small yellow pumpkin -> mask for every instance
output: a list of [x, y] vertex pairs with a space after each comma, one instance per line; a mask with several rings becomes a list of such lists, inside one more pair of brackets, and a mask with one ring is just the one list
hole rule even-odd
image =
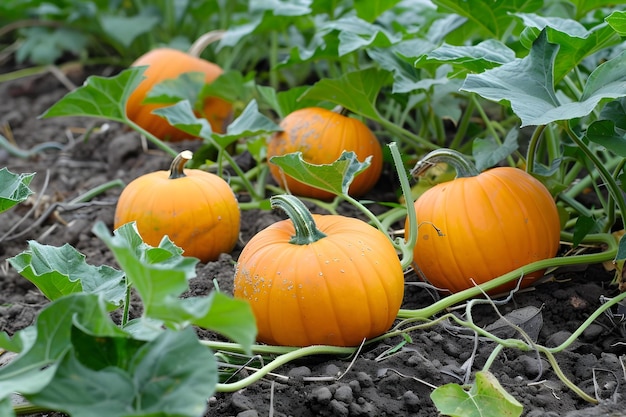
[[[432, 152], [419, 162], [414, 171], [420, 173], [437, 162], [446, 162], [457, 170], [457, 178], [434, 186], [421, 195], [414, 203], [419, 228], [418, 239], [414, 249], [414, 262], [426, 279], [436, 287], [457, 292], [488, 281], [532, 262], [556, 256], [560, 243], [560, 219], [554, 199], [543, 184], [525, 171], [511, 167], [496, 167], [481, 173], [458, 152], [447, 149], [439, 149]], [[539, 271], [523, 277], [521, 287], [527, 287], [545, 272]], [[498, 292], [515, 288], [516, 281], [491, 291]]]
[[[370, 166], [354, 178], [348, 193], [353, 196], [361, 196], [371, 189], [377, 182], [381, 175], [383, 162], [382, 148], [379, 141], [367, 126], [359, 120], [334, 111], [316, 107], [298, 109], [286, 116], [280, 123], [281, 131], [274, 134], [268, 143], [267, 154], [268, 161], [272, 156], [280, 156], [296, 152], [302, 152], [302, 157], [306, 162], [314, 164], [330, 164], [340, 157], [343, 151], [353, 151], [359, 161], [364, 161], [367, 157], [371, 156]], [[270, 163], [270, 172], [275, 181], [280, 185], [296, 195], [324, 200], [330, 200], [335, 196], [331, 193], [310, 186], [282, 173], [279, 167]]]
[[258, 330], [258, 340], [269, 344], [292, 346], [305, 346], [319, 344], [342, 346], [357, 346], [365, 339], [378, 336], [390, 328], [399, 310], [404, 295], [404, 277], [401, 265], [393, 245], [385, 234], [361, 220], [337, 215], [311, 215], [302, 202], [292, 195], [280, 195], [271, 197], [272, 206], [282, 208], [291, 219], [277, 222], [258, 233], [247, 243], [238, 259], [234, 281], [234, 296], [249, 301], [256, 319]]
[[144, 241], [151, 246], [157, 246], [162, 239], [166, 235], [178, 246], [184, 250], [184, 255], [198, 258], [203, 262], [216, 260], [221, 253], [230, 253], [238, 240], [240, 225], [240, 212], [237, 200], [230, 186], [220, 177], [202, 170], [194, 169], [183, 171], [184, 164], [193, 157], [191, 151], [183, 151], [173, 161], [169, 171], [157, 171], [139, 177], [127, 185], [120, 195], [116, 208], [114, 222], [115, 228], [132, 221], [136, 222], [137, 228]]

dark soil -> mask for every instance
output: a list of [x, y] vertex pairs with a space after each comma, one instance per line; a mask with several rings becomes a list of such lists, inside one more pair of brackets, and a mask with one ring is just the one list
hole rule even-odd
[[[55, 246], [69, 243], [86, 255], [90, 264], [115, 266], [113, 258], [103, 243], [90, 232], [92, 225], [100, 219], [112, 229], [115, 204], [121, 188], [110, 189], [87, 204], [68, 204], [72, 199], [97, 186], [118, 178], [126, 183], [145, 173], [169, 167], [170, 158], [161, 151], [142, 145], [139, 135], [117, 124], [84, 118], [38, 119], [39, 115], [66, 93], [67, 89], [53, 75], [45, 74], [0, 85], [0, 123], [5, 137], [12, 137], [18, 147], [25, 150], [46, 142], [57, 142], [61, 146], [39, 152], [28, 158], [19, 158], [0, 148], [0, 167], [7, 167], [14, 172], [37, 172], [31, 187], [36, 193], [28, 201], [0, 216], [0, 330], [10, 334], [30, 325], [47, 301], [31, 283], [17, 274], [5, 260], [25, 250], [29, 239]], [[376, 360], [385, 350], [399, 343], [401, 338], [390, 339], [363, 350], [351, 364], [353, 358], [314, 357], [287, 364], [275, 371], [279, 376], [267, 378], [236, 393], [218, 393], [209, 400], [206, 416], [433, 416], [437, 413], [429, 396], [433, 388], [449, 382], [471, 381], [475, 372], [481, 369], [495, 345], [490, 342], [479, 340], [472, 360], [476, 340], [450, 328], [438, 327], [410, 333], [412, 341], [392, 355]], [[583, 401], [561, 382], [545, 359], [539, 359], [535, 353], [504, 349], [490, 369], [508, 392], [524, 405], [524, 416], [626, 416], [623, 397], [626, 393], [626, 339], [616, 326], [603, 316], [586, 330], [576, 343], [556, 357], [565, 374], [583, 390], [601, 400], [598, 406]], [[533, 306], [541, 309], [543, 323], [538, 335], [538, 343], [549, 346], [556, 345], [574, 331], [599, 305], [601, 296], [613, 297], [617, 291], [609, 285], [613, 275], [597, 264], [575, 269], [556, 270], [552, 280], [515, 295], [511, 301], [498, 307], [502, 315], [522, 307]], [[241, 240], [235, 250], [218, 261], [199, 265], [196, 278], [191, 281], [191, 294], [206, 294], [212, 289], [215, 278], [224, 292], [232, 291], [233, 263], [244, 244], [257, 232], [281, 217], [277, 212], [252, 210], [243, 212]], [[415, 308], [432, 303], [432, 297], [424, 288], [411, 284], [417, 281], [415, 274], [407, 274], [405, 308]], [[473, 313], [482, 326], [499, 319], [492, 306], [483, 305]], [[369, 198], [389, 201], [394, 195], [385, 194], [394, 180], [389, 174]], [[85, 75], [80, 71], [69, 78], [78, 85], [83, 82]], [[193, 150], [199, 145], [192, 141], [175, 145]]]

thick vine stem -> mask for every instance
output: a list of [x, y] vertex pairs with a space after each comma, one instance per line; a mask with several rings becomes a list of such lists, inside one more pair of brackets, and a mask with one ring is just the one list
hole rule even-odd
[[188, 50], [188, 54], [198, 58], [202, 52], [211, 44], [222, 39], [225, 33], [225, 30], [214, 30], [204, 34], [199, 37], [194, 42]]
[[516, 269], [510, 272], [479, 285], [448, 296], [424, 308], [413, 310], [401, 309], [398, 314], [398, 318], [403, 319], [427, 319], [437, 314], [454, 305], [487, 292], [502, 285], [536, 271], [554, 267], [598, 263], [613, 260], [617, 253], [617, 243], [611, 234], [599, 233], [601, 234], [590, 234], [582, 242], [589, 243], [602, 243], [607, 247], [603, 252], [581, 255], [557, 257], [536, 261]]
[[411, 172], [413, 176], [421, 176], [424, 172], [437, 163], [443, 162], [452, 166], [455, 170], [457, 174], [456, 177], [459, 178], [470, 177], [479, 175], [480, 173], [472, 163], [461, 153], [453, 149], [441, 148], [430, 152], [417, 163]]
[[177, 155], [172, 162], [169, 170], [170, 172], [169, 179], [174, 179], [186, 177], [184, 171], [184, 167], [187, 162], [192, 159], [193, 153], [188, 150], [184, 150]]
[[327, 236], [318, 229], [311, 214], [304, 204], [296, 197], [292, 195], [284, 194], [270, 197], [270, 203], [272, 208], [279, 208], [285, 212], [293, 223], [295, 230], [295, 234], [289, 242], [297, 245], [304, 245], [313, 243]]

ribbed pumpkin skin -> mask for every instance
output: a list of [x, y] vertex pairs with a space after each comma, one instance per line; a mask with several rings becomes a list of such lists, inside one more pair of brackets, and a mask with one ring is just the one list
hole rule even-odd
[[[363, 161], [371, 155], [371, 165], [363, 172], [356, 176], [349, 189], [350, 195], [355, 196], [363, 195], [375, 185], [381, 175], [382, 167], [382, 151], [380, 143], [368, 127], [362, 121], [322, 108], [313, 107], [297, 110], [289, 114], [281, 121], [280, 127], [284, 130], [273, 135], [268, 144], [267, 155], [268, 159], [274, 156], [287, 154], [300, 151], [305, 161], [314, 164], [328, 164], [334, 162], [344, 150], [355, 152], [358, 160]], [[285, 175], [286, 181], [285, 185], [279, 167], [270, 163], [270, 171], [275, 181], [283, 187], [287, 187], [291, 193], [295, 195], [326, 200], [334, 198], [333, 194], [312, 187]]]
[[238, 260], [234, 283], [234, 296], [249, 301], [256, 318], [258, 330], [258, 340], [272, 345], [303, 346], [322, 344], [341, 346], [357, 346], [366, 338], [376, 337], [389, 329], [398, 313], [404, 295], [404, 281], [403, 272], [395, 250], [384, 234], [360, 220], [332, 215], [313, 215], [318, 228], [328, 236], [311, 244], [297, 245], [288, 242], [294, 234], [293, 223], [288, 220], [277, 222], [255, 235], [244, 248]]
[[178, 246], [184, 249], [184, 256], [197, 257], [203, 262], [217, 259], [221, 253], [229, 253], [234, 247], [238, 238], [240, 226], [240, 213], [237, 200], [228, 184], [218, 176], [201, 170], [185, 170], [186, 177], [169, 179], [169, 171], [158, 171], [144, 175], [129, 183], [120, 196], [116, 208], [114, 224], [116, 228], [128, 222], [135, 221], [139, 232], [145, 242], [152, 246], [157, 246], [165, 234]]
[[[522, 170], [510, 167], [499, 167], [484, 172], [477, 176], [461, 178], [437, 185], [424, 193], [415, 203], [419, 231], [418, 240], [414, 250], [414, 261], [429, 282], [437, 287], [456, 292], [472, 287], [471, 277], [478, 285], [529, 263], [555, 256], [559, 248], [560, 234], [560, 224], [558, 212], [552, 196], [540, 182]], [[545, 272], [539, 271], [524, 277], [522, 287], [528, 286]], [[513, 281], [508, 285], [497, 288], [492, 293], [513, 289], [517, 282]], [[439, 236], [433, 226], [439, 229], [444, 236]]]
[[[172, 142], [195, 138], [192, 136], [171, 126], [166, 119], [151, 113], [156, 109], [171, 105], [151, 104], [141, 104], [153, 86], [165, 80], [178, 78], [181, 74], [191, 72], [201, 72], [205, 74], [205, 83], [211, 83], [223, 73], [222, 69], [217, 65], [181, 51], [169, 48], [157, 48], [143, 55], [134, 62], [132, 66], [148, 66], [144, 73], [145, 77], [129, 97], [126, 108], [127, 116], [133, 121], [160, 139]], [[209, 122], [213, 131], [220, 133], [225, 131], [225, 125], [232, 113], [232, 104], [218, 98], [206, 98], [204, 106], [204, 116]]]

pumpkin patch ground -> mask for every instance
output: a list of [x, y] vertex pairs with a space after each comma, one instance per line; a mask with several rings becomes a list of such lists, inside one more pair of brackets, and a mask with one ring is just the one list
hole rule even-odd
[[[127, 184], [139, 176], [169, 167], [172, 158], [154, 147], [143, 147], [139, 135], [117, 124], [82, 118], [37, 119], [41, 114], [68, 91], [56, 78], [48, 74], [0, 84], [0, 126], [10, 130], [16, 146], [24, 151], [51, 141], [56, 144], [22, 159], [4, 149], [0, 149], [0, 163], [14, 172], [38, 172], [30, 187], [36, 192], [28, 201], [3, 214], [0, 219], [0, 330], [10, 335], [32, 324], [37, 314], [48, 302], [38, 289], [14, 270], [6, 260], [25, 250], [29, 239], [55, 247], [68, 243], [84, 254], [90, 265], [116, 265], [113, 256], [102, 241], [90, 231], [94, 223], [102, 220], [112, 231], [116, 202], [122, 190], [115, 186], [85, 203], [71, 203], [76, 196], [117, 178]], [[437, 412], [430, 397], [434, 388], [447, 383], [470, 383], [485, 364], [494, 348], [494, 343], [479, 339], [448, 321], [434, 327], [412, 331], [409, 338], [395, 337], [365, 347], [354, 357], [322, 355], [305, 357], [282, 365], [265, 378], [243, 389], [231, 393], [219, 392], [209, 398], [206, 416], [436, 416]], [[554, 355], [564, 374], [586, 393], [600, 399], [599, 405], [587, 403], [562, 383], [545, 357], [534, 352], [504, 349], [489, 368], [505, 390], [524, 406], [524, 416], [626, 416], [626, 347], [624, 322], [618, 324], [620, 311], [612, 320], [607, 314], [597, 318], [568, 349]], [[616, 288], [609, 286], [613, 273], [598, 265], [581, 265], [552, 271], [548, 279], [514, 295], [511, 300], [496, 307], [486, 303], [476, 306], [472, 312], [477, 324], [505, 338], [515, 335], [510, 326], [502, 325], [501, 316], [511, 313], [519, 319], [517, 325], [543, 345], [549, 347], [562, 343], [600, 304], [601, 297], [615, 296]], [[207, 295], [217, 283], [222, 291], [232, 294], [235, 263], [243, 247], [257, 232], [285, 217], [280, 211], [242, 210], [240, 239], [231, 254], [224, 254], [216, 261], [199, 264], [186, 296]], [[408, 273], [403, 308], [419, 308], [432, 304], [434, 296], [421, 286], [415, 273]], [[387, 169], [383, 173], [378, 185], [364, 197], [379, 201], [392, 201], [393, 174]], [[184, 141], [173, 146], [179, 150], [197, 148], [198, 142]], [[342, 205], [339, 210], [343, 215], [359, 216], [352, 206]], [[214, 340], [218, 336], [198, 329], [200, 337]], [[73, 82], [80, 86], [86, 75], [74, 74]], [[250, 368], [260, 365], [257, 358], [249, 363]], [[242, 369], [235, 379], [247, 374], [250, 370]], [[130, 316], [141, 313], [131, 306]], [[325, 211], [309, 206], [321, 214]]]

